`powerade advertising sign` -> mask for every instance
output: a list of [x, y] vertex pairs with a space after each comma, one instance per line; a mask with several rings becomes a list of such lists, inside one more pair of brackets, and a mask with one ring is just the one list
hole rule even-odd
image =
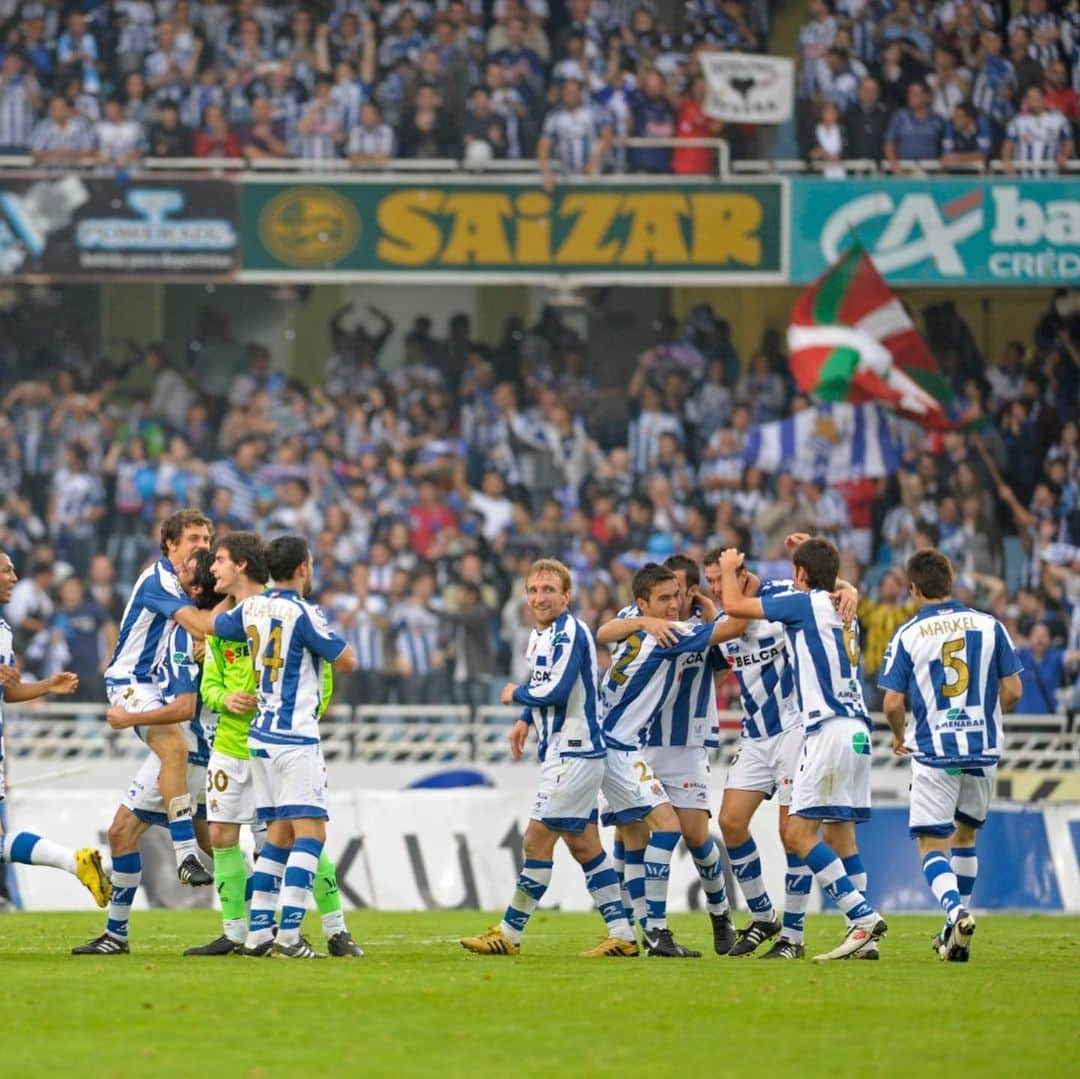
[[113, 278], [225, 277], [235, 272], [239, 256], [239, 239], [236, 227], [237, 202], [234, 184], [213, 180], [171, 181], [151, 179], [120, 183], [111, 178], [43, 174], [34, 179], [4, 178], [0, 186], [0, 277]]
[[796, 180], [792, 186], [791, 276], [794, 282], [806, 282], [820, 275], [852, 238], [860, 239], [887, 280], [893, 284], [1024, 285], [1067, 285], [1080, 281], [1080, 179], [943, 179], [905, 180], [881, 178], [861, 180]]

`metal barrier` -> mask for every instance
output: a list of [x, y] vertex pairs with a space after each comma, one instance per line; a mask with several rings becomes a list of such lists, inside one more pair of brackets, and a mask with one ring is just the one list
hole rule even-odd
[[[335, 706], [330, 709], [321, 726], [323, 751], [329, 761], [465, 763], [492, 764], [510, 761], [507, 737], [509, 726], [520, 716], [520, 709], [497, 706], [482, 707], [473, 712], [467, 706], [427, 705]], [[103, 720], [105, 705], [54, 702], [5, 707], [4, 730], [8, 757], [50, 760], [139, 757], [146, 749], [131, 731], [112, 731]], [[1006, 717], [1007, 744], [1005, 760], [1009, 769], [1032, 771], [1069, 771], [1080, 769], [1080, 731], [1070, 729], [1065, 714]], [[890, 735], [882, 717], [877, 714], [872, 739], [872, 761], [875, 768], [905, 768], [907, 759], [892, 755]], [[719, 746], [712, 758], [727, 761], [738, 748], [740, 713], [722, 712]]]

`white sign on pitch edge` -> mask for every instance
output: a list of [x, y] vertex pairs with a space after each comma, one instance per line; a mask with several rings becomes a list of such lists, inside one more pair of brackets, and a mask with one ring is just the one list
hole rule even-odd
[[699, 57], [707, 82], [707, 91], [704, 107], [705, 114], [726, 122], [762, 124], [781, 124], [792, 117], [794, 89], [794, 62], [788, 58], [725, 52], [702, 52]]

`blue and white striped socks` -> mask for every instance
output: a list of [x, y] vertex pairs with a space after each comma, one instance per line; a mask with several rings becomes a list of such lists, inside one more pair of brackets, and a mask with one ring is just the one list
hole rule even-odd
[[845, 872], [856, 889], [866, 895], [868, 894], [868, 875], [860, 855], [857, 851], [853, 854], [841, 859]]
[[950, 925], [956, 920], [956, 915], [962, 904], [957, 885], [957, 879], [946, 856], [938, 851], [930, 851], [923, 859], [922, 866], [925, 877], [935, 897], [943, 909]]
[[729, 858], [733, 873], [740, 886], [754, 921], [771, 922], [776, 921], [776, 914], [765, 886], [759, 852], [754, 840], [751, 838], [739, 846], [727, 848]]
[[698, 872], [702, 885], [707, 912], [718, 915], [728, 913], [730, 909], [725, 887], [723, 864], [720, 857], [720, 847], [710, 835], [704, 843], [689, 850]]
[[128, 940], [128, 930], [132, 904], [141, 879], [142, 865], [140, 852], [134, 852], [113, 857], [111, 877], [112, 891], [106, 928], [108, 935], [124, 941]]
[[963, 906], [970, 909], [974, 889], [978, 872], [978, 860], [975, 846], [968, 847], [952, 847], [951, 852], [951, 866], [956, 878], [958, 892]]
[[804, 939], [805, 917], [810, 898], [813, 875], [806, 863], [796, 854], [789, 852], [787, 856], [787, 871], [785, 875], [785, 900], [781, 936], [794, 943], [802, 944]]
[[671, 858], [681, 836], [680, 832], [653, 831], [644, 853], [646, 916], [646, 925], [649, 930], [667, 928], [666, 910]]
[[9, 835], [0, 834], [0, 863], [5, 862], [55, 867], [72, 874], [76, 873], [75, 851], [30, 832], [16, 832]]
[[323, 846], [322, 841], [312, 838], [298, 838], [294, 842], [286, 863], [281, 891], [281, 921], [277, 941], [287, 948], [299, 942], [300, 928], [307, 906]]
[[197, 847], [193, 823], [193, 807], [191, 795], [185, 794], [171, 799], [167, 807], [168, 828], [173, 845], [176, 864], [178, 869], [189, 855], [197, 857]]
[[607, 853], [602, 851], [587, 863], [582, 864], [587, 886], [599, 912], [606, 922], [609, 937], [632, 941], [636, 939], [632, 928], [627, 918], [620, 891], [619, 881], [612, 862]]
[[629, 900], [634, 920], [644, 928], [646, 917], [645, 881], [645, 848], [629, 849], [625, 849], [624, 882], [626, 896], [624, 903]]
[[250, 948], [256, 947], [272, 937], [281, 885], [290, 851], [266, 841], [256, 861], [251, 878], [250, 918], [246, 946]]
[[819, 842], [807, 854], [806, 861], [823, 891], [837, 906], [850, 922], [868, 921], [876, 916], [876, 912], [859, 890], [855, 888], [850, 878], [846, 875], [841, 859], [823, 842]]
[[526, 924], [544, 895], [550, 883], [553, 869], [553, 861], [547, 860], [526, 858], [521, 872], [518, 878], [512, 899], [504, 914], [500, 927], [504, 935], [514, 943], [519, 944]]

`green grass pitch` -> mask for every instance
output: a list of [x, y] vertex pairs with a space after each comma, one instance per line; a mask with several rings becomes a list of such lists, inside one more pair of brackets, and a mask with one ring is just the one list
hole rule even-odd
[[[219, 933], [219, 924], [209, 912], [135, 912], [131, 957], [70, 957], [68, 949], [101, 931], [103, 915], [22, 913], [0, 916], [0, 1077], [53, 1075], [245, 1077], [354, 1076], [620, 1076], [752, 1076], [1000, 1076], [1080, 1074], [1080, 918], [982, 915], [970, 965], [940, 964], [927, 947], [938, 918], [891, 916], [880, 962], [789, 963], [707, 957], [700, 960], [584, 960], [575, 953], [598, 940], [602, 924], [596, 915], [540, 911], [531, 922], [521, 958], [471, 956], [456, 941], [495, 922], [497, 917], [474, 912], [350, 913], [349, 924], [368, 955], [361, 961], [301, 962], [182, 958], [181, 950]], [[671, 920], [679, 938], [705, 951], [711, 938], [704, 915], [679, 915]], [[842, 933], [839, 916], [810, 917], [808, 951], [831, 947]], [[322, 941], [317, 919], [309, 915], [304, 929], [315, 944]]]

